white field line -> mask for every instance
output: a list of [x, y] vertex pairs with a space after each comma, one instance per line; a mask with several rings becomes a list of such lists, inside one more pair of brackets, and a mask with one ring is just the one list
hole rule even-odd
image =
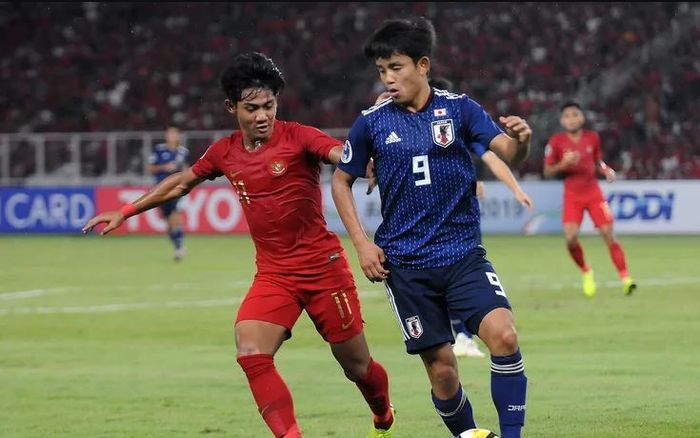
[[17, 291], [5, 292], [0, 293], [0, 301], [5, 301], [32, 298], [49, 295], [63, 293], [69, 291], [77, 290], [77, 288], [65, 287], [67, 288], [57, 288], [35, 289], [21, 291]]
[[[161, 303], [153, 302], [121, 303], [98, 305], [50, 307], [45, 306], [27, 307], [16, 307], [4, 309], [0, 309], [0, 316], [9, 315], [36, 314], [80, 314], [105, 313], [138, 310], [158, 309], [189, 308], [202, 308], [232, 306], [241, 302], [242, 297], [237, 297], [233, 298], [200, 300], [194, 301], [170, 301]], [[377, 297], [383, 294], [377, 291], [360, 292], [361, 298]]]
[[[83, 314], [116, 312], [136, 310], [180, 308], [203, 308], [223, 306], [231, 306], [240, 303], [242, 296], [224, 299], [213, 299], [190, 301], [146, 302], [105, 304], [101, 305], [51, 307], [45, 306], [23, 307], [13, 307], [0, 309], [0, 316], [26, 314]], [[517, 284], [519, 289], [526, 288], [540, 290], [562, 290], [567, 289], [578, 290], [580, 283], [576, 282], [564, 282], [543, 284], [532, 276], [526, 279], [530, 281], [515, 282], [511, 279], [508, 283]], [[648, 286], [663, 286], [685, 284], [700, 284], [700, 277], [653, 277], [638, 280], [640, 287], [644, 288]], [[143, 286], [148, 289], [173, 289], [173, 286], [192, 287], [196, 284], [182, 284], [176, 285], [154, 284]], [[385, 295], [380, 291], [360, 291], [360, 298], [373, 298]], [[609, 280], [598, 282], [599, 286], [612, 287], [620, 286], [619, 280]], [[27, 294], [51, 290], [38, 289], [29, 291], [10, 292], [9, 294]], [[8, 293], [0, 294], [0, 301], [3, 295], [8, 295]], [[29, 294], [22, 298], [30, 298]], [[73, 290], [77, 288], [64, 288]], [[131, 285], [129, 289], [135, 289]]]
[[[95, 285], [91, 286], [72, 287], [52, 288], [42, 288], [18, 291], [12, 291], [0, 292], [0, 301], [5, 301], [26, 299], [69, 292], [89, 291], [103, 288], [104, 286]], [[201, 284], [195, 283], [156, 283], [152, 284], [145, 284], [137, 287], [132, 285], [127, 286], [121, 285], [109, 285], [109, 291], [123, 291], [125, 290], [132, 291], [136, 289], [147, 291], [172, 290], [186, 290], [194, 288], [201, 287]], [[223, 287], [238, 288], [246, 285], [245, 291], [253, 281], [244, 281], [240, 280], [224, 283]]]

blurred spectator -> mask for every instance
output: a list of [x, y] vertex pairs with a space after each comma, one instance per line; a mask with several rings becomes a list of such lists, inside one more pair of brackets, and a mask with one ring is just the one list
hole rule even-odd
[[[424, 14], [436, 23], [440, 42], [433, 74], [456, 79], [456, 89], [474, 96], [493, 114], [517, 114], [527, 118], [551, 111], [605, 71], [673, 25], [675, 14], [688, 5], [674, 3], [405, 3], [260, 3], [0, 3], [0, 132], [156, 130], [173, 123], [187, 130], [232, 128], [232, 120], [215, 102], [224, 100], [217, 78], [232, 53], [255, 50], [269, 54], [285, 71], [289, 83], [296, 84], [285, 91], [279, 117], [327, 128], [350, 127], [359, 111], [370, 105], [378, 92], [375, 76], [361, 54], [361, 43], [369, 36], [367, 31], [392, 15]], [[647, 59], [628, 85], [608, 101], [589, 108], [602, 136], [606, 161], [621, 169], [626, 178], [649, 178], [664, 174], [687, 178], [700, 151], [698, 96], [700, 92], [700, 26], [691, 36], [675, 46], [666, 63]], [[517, 169], [521, 176], [540, 173], [541, 159], [530, 159]], [[672, 151], [680, 146], [689, 149], [677, 157]], [[98, 174], [104, 169], [85, 169]], [[438, 26], [449, 21], [450, 28]]]

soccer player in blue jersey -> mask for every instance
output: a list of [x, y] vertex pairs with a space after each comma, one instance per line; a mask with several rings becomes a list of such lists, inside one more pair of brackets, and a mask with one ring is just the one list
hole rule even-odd
[[[149, 171], [155, 178], [157, 183], [159, 183], [169, 176], [179, 172], [187, 168], [189, 152], [185, 147], [181, 145], [180, 136], [180, 132], [177, 127], [171, 126], [166, 129], [165, 136], [165, 142], [156, 145], [151, 154], [149, 160]], [[160, 206], [161, 213], [167, 222], [168, 231], [168, 235], [174, 246], [174, 259], [179, 262], [184, 256], [184, 235], [182, 221], [182, 215], [179, 209], [179, 202], [180, 198], [168, 202]]]
[[[451, 319], [452, 328], [454, 340], [453, 349], [455, 356], [460, 357], [473, 357], [482, 358], [486, 356], [480, 349], [472, 333], [470, 333], [463, 321], [459, 319]], [[453, 90], [453, 83], [446, 78], [440, 76], [429, 79], [429, 86], [439, 90]], [[370, 194], [376, 184], [376, 177], [374, 173], [374, 168], [373, 163], [368, 166], [367, 172], [369, 179], [367, 194]], [[476, 191], [476, 195], [479, 199], [483, 198], [484, 192], [484, 183], [478, 179], [478, 173], [477, 171]], [[387, 99], [391, 98], [390, 92], [386, 91], [380, 94], [374, 104], [378, 104]]]
[[[421, 17], [414, 20], [390, 20], [374, 33], [364, 48], [365, 55], [376, 63], [380, 78], [392, 98], [362, 112], [351, 128], [341, 161], [333, 175], [332, 192], [337, 209], [357, 251], [362, 270], [370, 281], [384, 281], [391, 307], [398, 320], [408, 353], [420, 355], [429, 377], [433, 403], [444, 423], [455, 437], [476, 426], [471, 406], [459, 380], [457, 361], [451, 346], [453, 339], [449, 315], [459, 318], [485, 342], [491, 354], [491, 393], [498, 414], [502, 438], [520, 438], [525, 415], [527, 381], [511, 310], [504, 288], [481, 243], [479, 206], [476, 197], [476, 175], [469, 151], [476, 153], [499, 179], [504, 180], [519, 201], [527, 205], [531, 202], [518, 186], [507, 165], [495, 155], [512, 164], [520, 163], [528, 155], [531, 131], [526, 121], [516, 116], [499, 117], [505, 133], [478, 104], [467, 96], [433, 89], [429, 85], [430, 59], [435, 43], [435, 33], [432, 23]], [[365, 175], [369, 159], [374, 158], [383, 220], [375, 235], [375, 243], [369, 240], [359, 220], [352, 192], [354, 179]]]

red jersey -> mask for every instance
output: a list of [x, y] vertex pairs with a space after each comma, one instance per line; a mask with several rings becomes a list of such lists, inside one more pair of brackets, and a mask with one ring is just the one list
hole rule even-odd
[[343, 145], [340, 141], [325, 134], [318, 129], [296, 123], [276, 120], [271, 138], [253, 153], [244, 148], [241, 131], [234, 131], [231, 136], [215, 141], [192, 167], [192, 171], [200, 178], [212, 179], [224, 175], [236, 190], [256, 248], [256, 261], [259, 272], [308, 274], [320, 272], [330, 261], [329, 257], [335, 257], [343, 250], [337, 236], [328, 230], [323, 213], [319, 174], [321, 160], [327, 160], [332, 148]]
[[575, 141], [565, 132], [557, 133], [550, 138], [545, 149], [545, 164], [553, 165], [562, 160], [565, 151], [579, 152], [579, 160], [563, 172], [565, 193], [586, 194], [595, 190], [600, 191], [597, 179], [597, 169], [598, 163], [601, 159], [601, 152], [600, 139], [597, 131], [583, 130], [579, 140]]

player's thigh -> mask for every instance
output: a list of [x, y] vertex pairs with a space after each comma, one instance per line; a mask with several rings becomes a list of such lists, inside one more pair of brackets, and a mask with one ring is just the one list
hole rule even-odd
[[593, 199], [587, 204], [587, 209], [595, 226], [600, 229], [604, 226], [613, 224], [613, 218], [611, 210], [608, 203], [605, 199], [601, 198]]
[[342, 253], [340, 258], [330, 262], [326, 269], [317, 275], [300, 277], [297, 281], [304, 308], [323, 339], [330, 343], [341, 343], [347, 341], [361, 333], [363, 329], [363, 323], [360, 303], [354, 279], [345, 255]]
[[582, 221], [585, 208], [585, 204], [583, 203], [577, 198], [573, 196], [565, 196], [564, 198], [562, 212], [562, 223], [565, 224], [569, 223], [573, 224], [580, 225]]
[[261, 321], [284, 327], [287, 332], [287, 338], [291, 336], [292, 329], [302, 310], [301, 300], [296, 296], [293, 285], [283, 275], [258, 274], [241, 304], [239, 308], [236, 320], [237, 325], [243, 321]]
[[450, 319], [444, 292], [445, 288], [444, 277], [440, 269], [422, 270], [402, 269], [395, 266], [389, 266], [390, 274], [385, 283], [386, 291], [390, 306], [397, 320], [408, 354], [416, 354], [442, 344], [454, 342]]
[[485, 316], [495, 309], [503, 308], [510, 311], [511, 307], [506, 295], [505, 289], [491, 262], [486, 257], [486, 250], [480, 246], [471, 251], [463, 260], [452, 266], [447, 273], [449, 281], [446, 297], [452, 317], [463, 320], [469, 331], [477, 334], [481, 337], [479, 330]]

